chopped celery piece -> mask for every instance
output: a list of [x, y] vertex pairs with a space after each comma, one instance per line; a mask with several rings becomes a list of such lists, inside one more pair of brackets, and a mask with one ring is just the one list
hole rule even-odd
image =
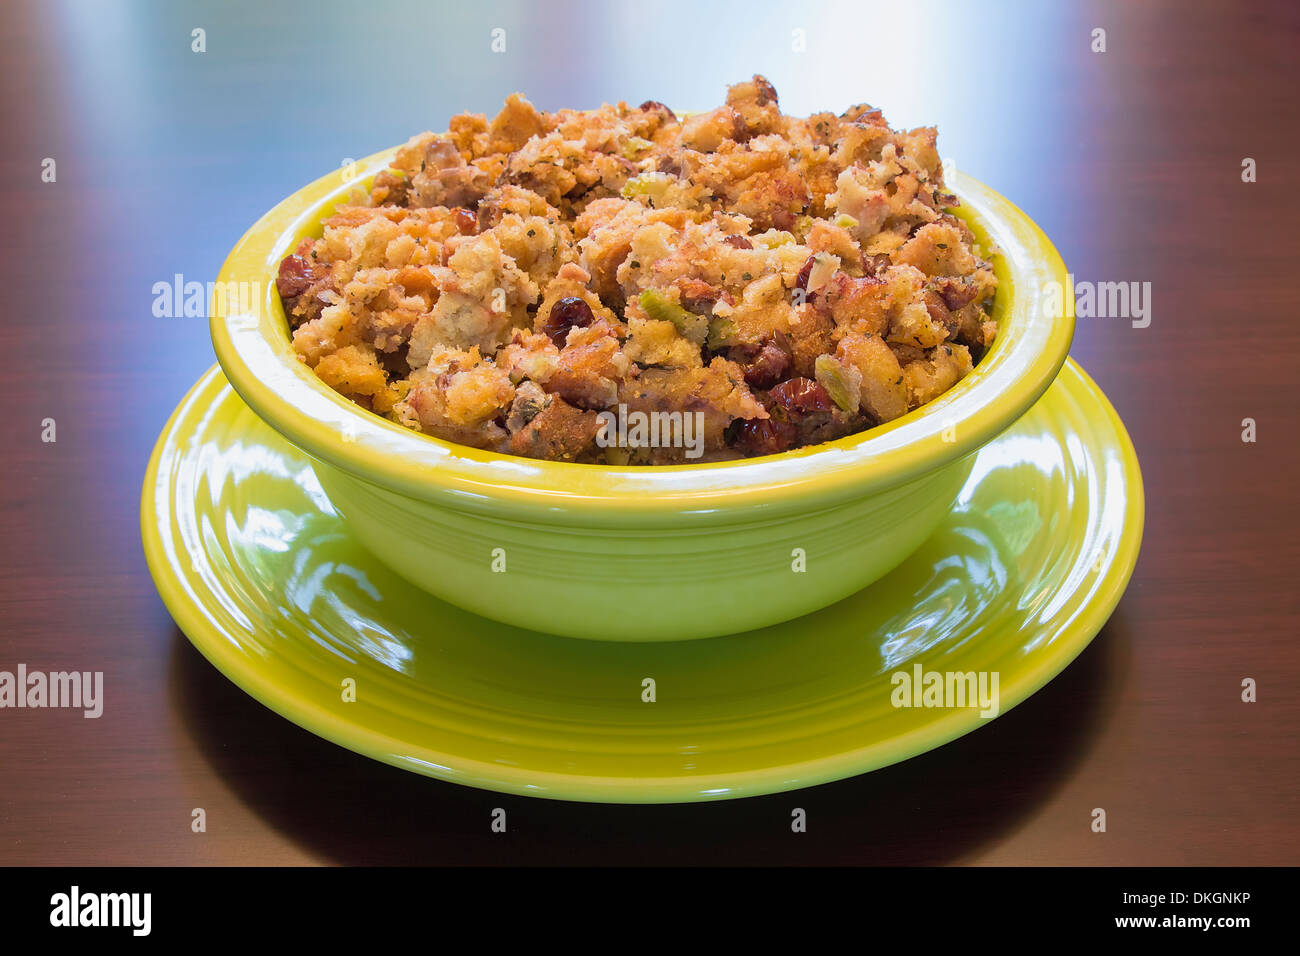
[[622, 198], [632, 199], [642, 196], [646, 196], [653, 202], [661, 199], [674, 179], [666, 173], [656, 172], [643, 173], [628, 180], [621, 191]]
[[759, 247], [770, 250], [794, 243], [795, 238], [791, 233], [777, 230], [769, 230], [762, 234], [752, 237], [752, 241]]
[[669, 321], [674, 325], [678, 333], [698, 346], [704, 345], [709, 331], [709, 321], [702, 316], [691, 313], [656, 290], [645, 290], [640, 295], [639, 300], [642, 308], [650, 319], [661, 321]]
[[626, 142], [623, 148], [622, 153], [624, 157], [630, 160], [636, 159], [638, 155], [653, 147], [654, 144], [650, 141], [641, 137], [635, 136], [631, 136]]
[[850, 374], [840, 362], [828, 355], [821, 355], [815, 360], [815, 378], [825, 389], [837, 406], [848, 413], [857, 410], [860, 398], [860, 380], [854, 381]]
[[734, 322], [729, 319], [716, 316], [709, 320], [708, 327], [708, 333], [706, 342], [709, 349], [714, 351], [732, 344], [738, 331]]

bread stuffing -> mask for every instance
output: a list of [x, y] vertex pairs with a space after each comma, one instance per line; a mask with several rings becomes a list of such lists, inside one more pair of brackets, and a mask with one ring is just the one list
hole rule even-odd
[[[897, 132], [869, 105], [800, 118], [782, 114], [773, 86], [759, 75], [729, 88], [722, 107], [681, 118], [658, 102], [546, 113], [515, 93], [496, 117], [454, 116], [446, 132], [419, 134], [398, 150], [391, 164], [280, 262], [277, 283], [296, 353], [322, 381], [363, 408], [433, 437], [499, 453], [566, 462], [664, 465], [768, 455], [865, 431], [933, 400], [971, 371], [994, 341], [995, 273], [946, 190], [933, 127]], [[664, 428], [639, 429], [635, 416]]]

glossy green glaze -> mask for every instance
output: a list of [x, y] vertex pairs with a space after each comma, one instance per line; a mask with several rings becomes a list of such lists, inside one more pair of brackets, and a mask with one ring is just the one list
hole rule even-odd
[[836, 506], [793, 517], [761, 517], [726, 528], [590, 527], [534, 523], [443, 508], [414, 507], [410, 499], [326, 466], [316, 469], [322, 487], [359, 540], [395, 571], [444, 600], [497, 621], [573, 637], [616, 641], [683, 640], [747, 630], [800, 616], [854, 593], [892, 569], [928, 536], [950, 508], [971, 467], [973, 456], [905, 484]]
[[[359, 163], [354, 181], [334, 173], [298, 192], [262, 218], [231, 252], [218, 281], [248, 283], [262, 291], [250, 307], [215, 303], [211, 328], [215, 351], [230, 382], [258, 416], [317, 461], [320, 481], [359, 539], [409, 580], [447, 600], [498, 620], [571, 636], [626, 641], [671, 641], [724, 634], [789, 619], [853, 593], [888, 571], [929, 535], [948, 511], [977, 450], [1013, 423], [1049, 386], [1068, 353], [1073, 320], [1049, 317], [1042, 308], [1044, 289], [1055, 282], [1069, 294], [1064, 266], [1048, 240], [1013, 204], [966, 176], [951, 184], [963, 201], [962, 213], [984, 246], [997, 249], [999, 338], [974, 372], [933, 402], [895, 421], [856, 436], [779, 455], [723, 464], [633, 468], [545, 462], [474, 450], [411, 432], [355, 406], [320, 382], [294, 355], [273, 281], [279, 260], [305, 235], [319, 235], [320, 223], [358, 182], [387, 165], [391, 150]], [[808, 573], [792, 571], [803, 554]], [[509, 576], [495, 571], [504, 559]]]
[[[975, 708], [900, 708], [892, 705], [893, 674], [912, 670], [998, 673], [1000, 713], [1019, 703], [1063, 669], [1099, 630], [1122, 593], [1136, 561], [1144, 518], [1141, 480], [1131, 443], [1104, 395], [1070, 362], [1042, 401], [974, 456], [969, 475], [933, 534], [891, 573], [847, 599], [786, 624], [704, 641], [636, 644], [571, 640], [493, 623], [444, 603], [390, 573], [359, 540], [355, 525], [337, 515], [310, 460], [252, 414], [217, 371], [207, 374], [178, 408], [156, 446], [142, 493], [142, 531], [148, 564], [167, 606], [189, 638], [221, 671], [268, 707], [329, 740], [377, 759], [441, 779], [513, 793], [587, 801], [660, 802], [718, 799], [787, 790], [861, 773], [923, 752], [979, 727], [985, 720]], [[656, 702], [642, 702], [644, 679], [655, 680]], [[356, 702], [342, 699], [346, 679], [355, 680]]]

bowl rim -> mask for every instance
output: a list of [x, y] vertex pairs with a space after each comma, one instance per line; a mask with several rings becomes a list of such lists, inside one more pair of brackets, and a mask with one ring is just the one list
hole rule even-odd
[[[836, 505], [902, 484], [973, 453], [1020, 417], [1047, 389], [1066, 359], [1073, 337], [1072, 287], [1060, 256], [1042, 230], [1012, 202], [959, 170], [946, 187], [962, 201], [957, 210], [991, 258], [1000, 284], [992, 313], [1000, 328], [993, 346], [970, 373], [937, 398], [899, 418], [851, 436], [774, 455], [718, 463], [653, 466], [618, 466], [545, 461], [474, 449], [418, 433], [361, 408], [325, 384], [294, 353], [275, 283], [279, 261], [305, 237], [320, 235], [320, 223], [357, 188], [388, 166], [398, 147], [391, 147], [322, 177], [283, 200], [257, 220], [232, 249], [219, 272], [210, 307], [210, 330], [216, 357], [233, 388], [258, 416], [313, 458], [387, 490], [423, 501], [508, 519], [597, 526], [658, 524], [668, 517], [705, 524], [790, 514]], [[1044, 292], [1052, 282], [1060, 291], [1062, 308], [1048, 312]]]

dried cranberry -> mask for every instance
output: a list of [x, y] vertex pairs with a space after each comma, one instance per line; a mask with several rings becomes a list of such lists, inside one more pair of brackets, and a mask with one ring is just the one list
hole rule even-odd
[[932, 280], [932, 284], [942, 297], [947, 308], [954, 312], [959, 310], [975, 299], [976, 289], [974, 282], [957, 277], [939, 277]]
[[863, 271], [869, 276], [878, 276], [886, 270], [891, 264], [891, 257], [887, 254], [875, 254], [871, 255], [863, 254], [861, 261]]
[[770, 339], [764, 343], [755, 359], [745, 368], [744, 377], [746, 382], [751, 388], [770, 389], [785, 378], [789, 371], [792, 363], [791, 353]]
[[675, 113], [663, 103], [651, 100], [647, 100], [640, 105], [639, 109], [642, 111], [659, 111], [667, 114], [667, 118], [673, 121], [677, 120]]
[[318, 278], [314, 269], [314, 263], [306, 256], [295, 253], [285, 257], [280, 264], [277, 279], [277, 290], [282, 299], [296, 298], [305, 292]]
[[791, 232], [795, 230], [798, 215], [806, 214], [808, 209], [808, 202], [803, 200], [796, 210], [782, 207], [771, 210], [769, 217], [771, 227], [782, 231]]
[[727, 236], [723, 241], [725, 244], [737, 249], [753, 249], [752, 243], [745, 237], [737, 235]]
[[463, 207], [458, 207], [453, 210], [453, 221], [461, 235], [476, 235], [478, 231], [478, 220], [476, 215], [469, 210]]
[[681, 304], [687, 311], [705, 315], [711, 314], [714, 306], [719, 300], [734, 305], [734, 301], [726, 290], [693, 278], [685, 278], [677, 281], [676, 285], [680, 289]]
[[799, 377], [781, 383], [773, 387], [769, 393], [769, 398], [773, 405], [783, 410], [789, 418], [796, 418], [820, 411], [829, 411], [835, 407], [830, 395], [821, 384], [811, 379]]
[[798, 429], [790, 423], [770, 418], [768, 419], [737, 419], [730, 424], [727, 431], [727, 438], [732, 448], [748, 456], [776, 454], [787, 450], [794, 445], [798, 437]]
[[932, 322], [940, 326], [947, 327], [951, 324], [950, 311], [946, 304], [943, 296], [938, 292], [931, 290], [925, 290], [922, 298]]
[[570, 296], [558, 300], [552, 307], [545, 322], [539, 331], [548, 336], [558, 348], [563, 348], [570, 329], [576, 327], [588, 327], [595, 321], [590, 305], [580, 297]]
[[796, 288], [806, 291], [810, 276], [815, 263], [815, 255], [808, 258], [797, 275], [795, 284]]

